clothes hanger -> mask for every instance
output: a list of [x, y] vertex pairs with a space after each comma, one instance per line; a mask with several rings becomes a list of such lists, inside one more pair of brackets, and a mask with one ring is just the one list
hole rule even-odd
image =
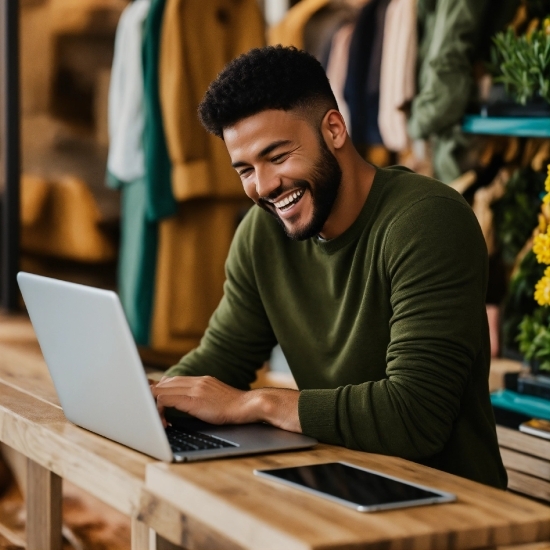
[[536, 138], [529, 138], [525, 143], [522, 155], [521, 166], [525, 168], [529, 167], [535, 155], [541, 144], [541, 140]]
[[518, 158], [520, 150], [520, 140], [516, 137], [511, 137], [507, 139], [507, 144], [504, 153], [504, 159], [506, 163], [512, 163]]
[[535, 172], [543, 171], [546, 167], [547, 162], [550, 157], [550, 140], [546, 139], [542, 143], [538, 150], [534, 156], [531, 162], [531, 167]]

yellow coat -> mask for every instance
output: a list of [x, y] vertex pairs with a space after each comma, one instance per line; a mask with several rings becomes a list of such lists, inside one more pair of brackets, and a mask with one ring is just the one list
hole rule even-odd
[[165, 9], [161, 34], [159, 69], [160, 100], [168, 149], [172, 165], [172, 188], [176, 199], [180, 202], [178, 214], [159, 223], [159, 244], [151, 341], [152, 347], [158, 351], [183, 354], [197, 345], [223, 292], [224, 266], [239, 214], [253, 203], [245, 196], [240, 180], [231, 165], [229, 156], [222, 140], [207, 133], [198, 121], [197, 108], [209, 84], [230, 60], [251, 49], [265, 45], [264, 23], [256, 0], [168, 0]]
[[251, 49], [265, 44], [264, 24], [256, 0], [167, 0], [161, 34], [160, 63], [160, 97], [168, 148], [172, 166], [172, 186], [176, 199], [181, 201], [196, 197], [214, 196], [223, 197], [243, 197], [242, 184], [230, 164], [229, 157], [222, 141], [206, 132], [202, 127], [197, 116], [197, 108], [209, 84], [230, 60]]

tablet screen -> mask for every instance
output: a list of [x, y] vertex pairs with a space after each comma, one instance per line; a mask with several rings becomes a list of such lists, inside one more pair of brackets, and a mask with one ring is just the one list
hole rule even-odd
[[379, 473], [340, 462], [256, 471], [258, 475], [267, 476], [327, 497], [366, 511], [385, 509], [438, 502], [448, 502], [455, 499], [454, 495], [420, 486]]

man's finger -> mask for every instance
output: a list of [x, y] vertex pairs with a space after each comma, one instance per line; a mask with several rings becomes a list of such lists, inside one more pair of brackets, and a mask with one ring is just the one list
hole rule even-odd
[[157, 406], [168, 407], [175, 407], [179, 410], [185, 412], [189, 412], [186, 406], [189, 402], [190, 398], [186, 396], [182, 396], [181, 394], [162, 394], [157, 397]]

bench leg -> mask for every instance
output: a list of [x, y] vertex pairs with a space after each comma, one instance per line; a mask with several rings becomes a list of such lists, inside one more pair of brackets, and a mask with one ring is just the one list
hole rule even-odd
[[27, 484], [26, 499], [27, 519], [26, 526], [27, 550], [62, 550], [62, 478], [30, 459], [27, 459]]
[[173, 544], [157, 534], [144, 523], [135, 518], [132, 518], [131, 523], [131, 550], [186, 550], [181, 547]]
[[149, 527], [144, 523], [135, 518], [131, 518], [131, 550], [155, 550], [154, 545], [152, 548], [151, 541], [151, 531]]

